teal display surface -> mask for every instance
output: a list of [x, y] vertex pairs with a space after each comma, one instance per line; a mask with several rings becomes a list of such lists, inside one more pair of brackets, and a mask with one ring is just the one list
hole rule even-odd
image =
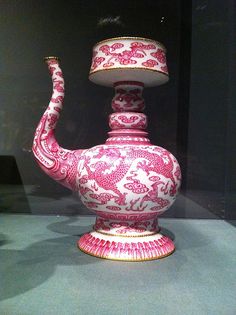
[[56, 216], [17, 215], [0, 214], [0, 315], [55, 315], [92, 315], [137, 315], [141, 314], [156, 315], [200, 314], [215, 315], [236, 315], [236, 228], [224, 221], [217, 220], [160, 219], [160, 224], [164, 233], [168, 234], [174, 240], [176, 247], [175, 253], [165, 259], [138, 263], [109, 261], [86, 255], [76, 248], [76, 242], [81, 235], [91, 229], [95, 217], [81, 216], [74, 217]]

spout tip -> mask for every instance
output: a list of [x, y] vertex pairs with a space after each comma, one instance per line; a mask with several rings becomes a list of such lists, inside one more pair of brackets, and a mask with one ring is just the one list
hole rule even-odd
[[47, 56], [49, 57], [44, 57], [44, 62], [46, 62], [46, 63], [51, 60], [54, 60], [59, 62], [60, 61], [59, 57], [53, 56]]

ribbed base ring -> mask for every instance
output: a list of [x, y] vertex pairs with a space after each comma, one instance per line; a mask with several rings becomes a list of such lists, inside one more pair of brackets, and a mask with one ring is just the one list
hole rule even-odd
[[154, 234], [154, 235], [138, 237], [126, 237], [118, 236], [106, 235], [93, 231], [85, 234], [79, 239], [78, 243], [78, 247], [84, 252], [90, 255], [101, 258], [113, 260], [136, 262], [139, 261], [153, 260], [163, 258], [173, 253], [175, 249], [174, 244], [171, 239], [159, 233]]

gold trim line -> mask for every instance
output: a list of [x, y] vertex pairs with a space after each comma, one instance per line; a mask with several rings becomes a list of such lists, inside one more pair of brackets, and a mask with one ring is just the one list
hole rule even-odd
[[[129, 235], [115, 234], [107, 233], [98, 231], [98, 230], [93, 229], [96, 233], [109, 236], [118, 237], [133, 238], [142, 237], [146, 237], [155, 235], [160, 233], [161, 229], [161, 227], [159, 230], [154, 232], [150, 234], [140, 235]], [[94, 232], [93, 231], [91, 232], [90, 233]]]

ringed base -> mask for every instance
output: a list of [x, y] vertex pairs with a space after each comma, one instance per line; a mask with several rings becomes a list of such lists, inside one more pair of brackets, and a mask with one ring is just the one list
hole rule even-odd
[[127, 261], [134, 262], [159, 259], [168, 256], [174, 252], [175, 248], [173, 241], [170, 238], [159, 233], [156, 233], [152, 235], [144, 236], [129, 237], [125, 236], [106, 235], [102, 233], [96, 231], [92, 231], [92, 232], [84, 234], [77, 243], [79, 249], [87, 254], [97, 257], [112, 260]]

